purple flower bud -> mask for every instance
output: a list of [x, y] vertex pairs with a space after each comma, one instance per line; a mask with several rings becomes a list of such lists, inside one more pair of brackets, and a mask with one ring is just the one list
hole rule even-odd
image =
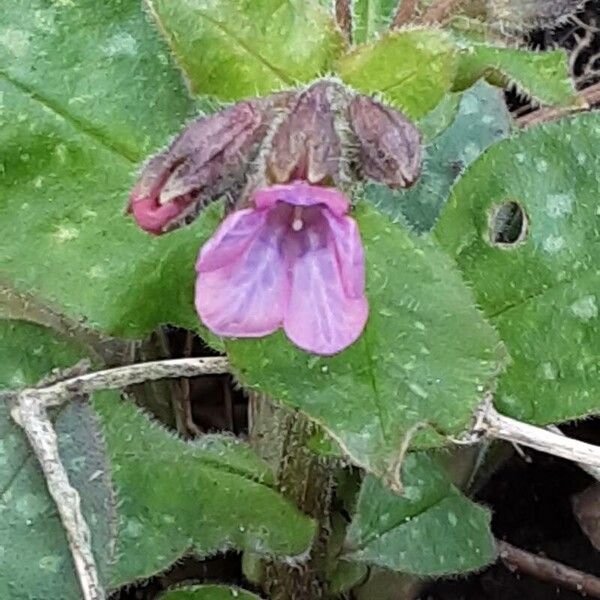
[[359, 143], [359, 164], [362, 175], [394, 188], [410, 186], [416, 179], [420, 172], [422, 159], [420, 134], [415, 125], [399, 112], [383, 105], [364, 95], [356, 95], [350, 103], [349, 108], [350, 123]]
[[167, 150], [155, 156], [146, 164], [130, 196], [129, 208], [140, 227], [152, 233], [159, 234], [171, 229], [186, 217], [193, 216], [202, 206], [221, 195], [244, 180], [248, 163], [254, 159], [278, 107], [286, 104], [293, 93], [284, 93], [262, 99], [255, 99], [239, 103], [214, 114], [196, 120], [186, 127]]
[[267, 159], [267, 177], [271, 183], [288, 183], [295, 180], [303, 180], [313, 184], [322, 184], [329, 185], [338, 183], [342, 150], [341, 142], [335, 128], [335, 119], [332, 102], [337, 94], [346, 92], [340, 85], [330, 81], [319, 81], [299, 95], [296, 103], [277, 129], [272, 139], [271, 146]]

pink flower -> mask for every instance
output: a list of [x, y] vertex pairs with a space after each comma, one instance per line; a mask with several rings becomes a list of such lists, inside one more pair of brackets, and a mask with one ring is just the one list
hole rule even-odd
[[360, 336], [368, 316], [368, 305], [365, 295], [365, 271], [363, 247], [356, 222], [348, 216], [350, 203], [338, 189], [311, 185], [300, 180], [287, 185], [275, 185], [258, 190], [252, 197], [253, 207], [235, 211], [225, 219], [215, 234], [202, 248], [197, 262], [196, 307], [200, 318], [213, 333], [227, 337], [259, 337], [267, 335], [282, 327], [290, 340], [299, 347], [315, 354], [330, 355], [345, 349]]

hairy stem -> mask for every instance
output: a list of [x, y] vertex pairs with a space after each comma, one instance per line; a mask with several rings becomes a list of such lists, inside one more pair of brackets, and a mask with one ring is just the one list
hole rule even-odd
[[307, 442], [316, 430], [316, 426], [300, 413], [275, 405], [267, 398], [253, 394], [250, 400], [250, 442], [255, 449], [273, 468], [276, 474], [278, 488], [282, 494], [297, 506], [300, 510], [314, 518], [317, 523], [317, 534], [307, 555], [296, 559], [292, 562], [271, 560], [263, 564], [262, 585], [267, 596], [272, 600], [317, 600], [328, 597], [325, 568], [327, 544], [330, 527], [329, 514], [333, 490], [334, 468], [327, 460], [316, 455], [307, 448]]

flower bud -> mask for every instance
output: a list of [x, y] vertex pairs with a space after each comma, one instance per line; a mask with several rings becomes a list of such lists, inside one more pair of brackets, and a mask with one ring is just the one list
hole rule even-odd
[[393, 188], [406, 187], [414, 183], [420, 172], [422, 159], [420, 133], [413, 123], [398, 111], [383, 105], [364, 95], [356, 95], [349, 104], [350, 123], [359, 143], [359, 167], [363, 176], [385, 184]]
[[342, 145], [335, 128], [335, 117], [332, 104], [336, 94], [343, 93], [343, 88], [338, 84], [326, 80], [317, 82], [299, 95], [295, 104], [287, 116], [278, 127], [273, 136], [269, 153], [267, 157], [267, 176], [271, 184], [288, 183], [295, 180], [303, 180], [313, 184], [336, 184], [339, 179]]
[[279, 94], [269, 98], [248, 100], [196, 120], [186, 127], [167, 150], [153, 157], [145, 166], [130, 196], [129, 210], [142, 228], [152, 233], [159, 234], [171, 229], [187, 217], [192, 217], [205, 205], [243, 181], [248, 163], [254, 159], [277, 108], [288, 101], [291, 94]]

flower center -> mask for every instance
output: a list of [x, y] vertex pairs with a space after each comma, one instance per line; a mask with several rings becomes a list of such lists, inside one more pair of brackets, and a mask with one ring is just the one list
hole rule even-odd
[[302, 206], [295, 206], [293, 212], [292, 218], [293, 218], [291, 226], [293, 230], [297, 232], [303, 229], [304, 223], [302, 219]]

